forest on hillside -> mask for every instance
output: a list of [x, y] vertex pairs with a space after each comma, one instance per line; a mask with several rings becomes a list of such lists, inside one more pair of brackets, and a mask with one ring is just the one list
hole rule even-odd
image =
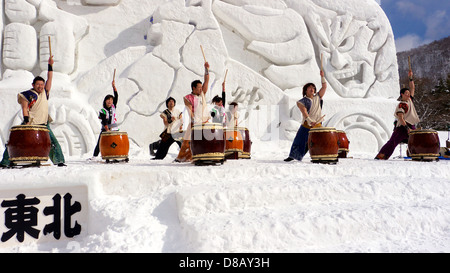
[[400, 81], [400, 86], [404, 87], [409, 85], [408, 74], [409, 65], [408, 58], [410, 58], [411, 68], [414, 74], [415, 85], [416, 89], [415, 96], [415, 103], [416, 109], [421, 120], [419, 127], [432, 129], [440, 131], [450, 131], [450, 37], [448, 37], [408, 51], [400, 52], [397, 55], [399, 67]]
[[[415, 100], [414, 104], [421, 121], [419, 127], [441, 131], [450, 131], [450, 72], [445, 79], [434, 80], [427, 77], [414, 77], [415, 88]], [[406, 77], [401, 77], [401, 86], [408, 86], [409, 79]]]

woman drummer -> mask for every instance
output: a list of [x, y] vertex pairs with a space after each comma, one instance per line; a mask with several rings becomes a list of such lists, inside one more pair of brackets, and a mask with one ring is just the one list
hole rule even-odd
[[320, 73], [322, 86], [319, 92], [316, 92], [316, 86], [312, 83], [306, 84], [303, 88], [303, 98], [296, 103], [301, 112], [303, 117], [302, 124], [298, 131], [291, 147], [290, 153], [288, 158], [283, 160], [287, 162], [291, 161], [295, 159], [301, 161], [306, 153], [307, 151], [307, 145], [309, 133], [310, 129], [316, 127], [321, 126], [322, 113], [321, 111], [323, 102], [322, 98], [326, 91], [327, 86], [323, 70], [321, 70]]
[[94, 150], [93, 157], [89, 158], [89, 160], [95, 160], [100, 152], [99, 146], [100, 142], [101, 134], [102, 132], [115, 131], [119, 130], [117, 123], [116, 110], [118, 99], [118, 94], [117, 90], [115, 86], [115, 82], [113, 79], [112, 83], [113, 91], [114, 95], [109, 95], [111, 94], [106, 95], [103, 101], [103, 108], [99, 111], [99, 115], [98, 117], [101, 121], [102, 126], [100, 135], [99, 136], [97, 144]]

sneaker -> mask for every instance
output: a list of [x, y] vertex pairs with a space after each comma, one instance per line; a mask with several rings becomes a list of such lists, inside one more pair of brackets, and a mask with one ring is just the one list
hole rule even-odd
[[68, 166], [66, 164], [62, 163], [58, 163], [57, 166], [59, 167], [63, 167]]
[[286, 162], [289, 162], [295, 159], [293, 158], [289, 157], [283, 160]]

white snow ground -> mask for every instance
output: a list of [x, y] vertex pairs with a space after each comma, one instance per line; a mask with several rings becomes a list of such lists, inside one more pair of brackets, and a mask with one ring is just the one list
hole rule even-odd
[[[348, 154], [352, 158], [340, 159], [337, 165], [313, 164], [308, 155], [303, 162], [282, 162], [288, 153], [291, 143], [287, 141], [273, 142], [254, 141], [251, 160], [229, 160], [220, 166], [197, 166], [187, 163], [172, 163], [179, 148], [174, 144], [164, 161], [150, 161], [148, 155], [130, 153], [130, 163], [107, 164], [103, 161], [86, 163], [86, 156], [67, 158], [67, 167], [45, 166], [34, 168], [0, 170], [0, 189], [87, 185], [89, 197], [88, 219], [83, 236], [48, 243], [30, 242], [0, 248], [0, 252], [113, 252], [190, 253], [329, 252], [409, 252], [450, 252], [450, 169], [448, 160], [433, 162], [416, 162], [393, 158], [387, 161], [373, 161], [374, 154]], [[445, 143], [447, 132], [440, 132], [441, 143]], [[399, 155], [398, 148], [393, 156]]]

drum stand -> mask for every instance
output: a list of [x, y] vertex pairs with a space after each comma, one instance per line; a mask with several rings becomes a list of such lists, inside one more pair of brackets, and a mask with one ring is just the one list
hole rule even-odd
[[193, 162], [195, 165], [196, 166], [200, 166], [223, 165], [226, 160], [227, 159], [222, 159], [224, 160], [197, 160]]
[[402, 159], [403, 158], [402, 153], [402, 147], [404, 143], [401, 142], [399, 148], [400, 148], [400, 152], [399, 156], [393, 157], [393, 159]]
[[38, 169], [41, 165], [41, 161], [25, 162], [20, 162], [23, 163], [30, 163], [28, 164], [19, 164], [15, 162], [11, 161], [8, 168], [23, 168], [38, 167]]
[[112, 158], [108, 159], [106, 159], [106, 163], [108, 164], [117, 163], [124, 162], [128, 163], [129, 162], [129, 158], [121, 159], [120, 160], [115, 158], [114, 159]]
[[338, 163], [339, 159], [337, 158], [335, 159], [324, 160], [320, 159], [315, 160], [311, 160], [312, 163], [318, 163], [323, 164], [336, 165]]

